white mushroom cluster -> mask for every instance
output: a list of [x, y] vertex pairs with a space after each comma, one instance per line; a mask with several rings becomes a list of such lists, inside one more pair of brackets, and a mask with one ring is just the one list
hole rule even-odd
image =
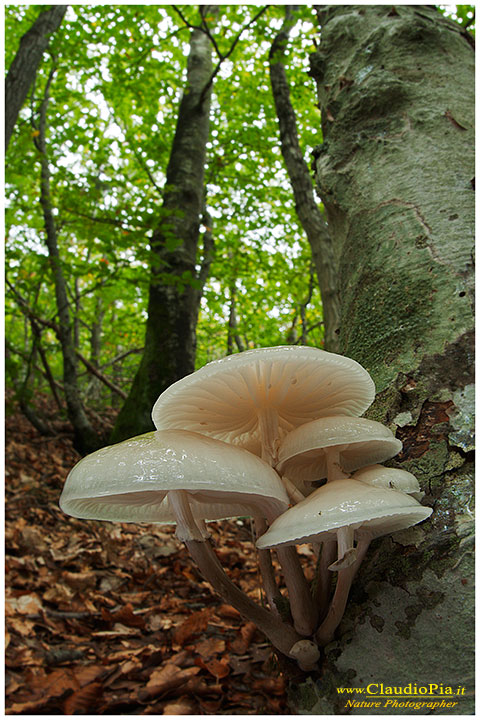
[[[304, 670], [313, 667], [319, 656], [318, 647], [329, 643], [343, 615], [351, 583], [372, 539], [413, 525], [429, 517], [432, 510], [419, 504], [419, 485], [412, 474], [378, 465], [398, 453], [402, 445], [384, 425], [361, 417], [375, 397], [374, 383], [364, 368], [349, 358], [310, 347], [281, 346], [247, 351], [213, 362], [170, 386], [158, 399], [153, 408], [154, 431], [102, 449], [82, 459], [70, 472], [60, 499], [61, 510], [75, 517], [124, 522], [177, 523], [177, 536], [184, 541], [200, 569], [219, 594], [262, 630], [278, 650], [297, 661]], [[240, 516], [254, 517], [260, 568], [269, 609], [259, 606], [230, 581], [220, 564], [208, 537], [207, 521]], [[320, 547], [316, 581], [312, 591], [305, 579], [295, 545], [308, 542]], [[270, 551], [275, 548], [287, 589], [291, 618], [280, 616], [281, 598], [271, 558]], [[333, 576], [337, 576], [333, 594], [331, 588]]]

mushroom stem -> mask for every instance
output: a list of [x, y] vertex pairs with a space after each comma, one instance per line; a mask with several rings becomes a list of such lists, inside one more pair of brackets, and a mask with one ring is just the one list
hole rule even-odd
[[168, 496], [170, 506], [176, 517], [177, 523], [177, 537], [184, 541], [192, 557], [195, 561], [203, 574], [217, 592], [243, 615], [257, 626], [269, 639], [276, 648], [286, 655], [301, 637], [291, 626], [281, 621], [279, 617], [258, 605], [233, 584], [224, 571], [212, 547], [205, 538], [201, 530], [197, 525], [192, 512], [186, 490], [169, 491]]
[[279, 561], [282, 568], [290, 602], [290, 608], [296, 631], [304, 636], [310, 636], [314, 631], [317, 624], [318, 616], [318, 611], [315, 605], [310, 589], [303, 572], [298, 555], [294, 546], [277, 546], [276, 550]]
[[371, 540], [370, 536], [364, 535], [359, 541], [357, 547], [357, 556], [355, 562], [350, 566], [338, 572], [337, 583], [334, 595], [327, 614], [317, 631], [315, 637], [320, 646], [324, 646], [332, 641], [336, 629], [340, 623], [345, 611], [346, 606], [352, 582], [355, 575], [367, 551]]
[[295, 504], [305, 499], [305, 496], [286, 475], [280, 475], [281, 479], [290, 500]]
[[177, 522], [176, 535], [178, 539], [182, 541], [193, 540], [204, 541], [209, 534], [204, 522], [203, 527], [198, 525], [194, 518], [189, 501], [187, 491], [183, 490], [170, 490], [167, 494], [168, 501], [171, 509], [175, 516]]
[[[277, 605], [277, 600], [283, 599], [277, 586], [271, 556], [271, 551], [266, 549], [257, 549], [258, 555], [260, 572], [268, 603], [271, 609], [275, 614], [280, 615]], [[265, 519], [259, 516], [254, 518], [255, 535], [257, 539], [267, 530], [267, 524]]]
[[351, 525], [337, 529], [337, 553], [338, 557], [337, 561], [332, 563], [328, 568], [331, 571], [339, 571], [351, 566], [356, 561], [357, 552], [354, 546], [354, 529]]
[[290, 657], [290, 650], [302, 638], [291, 626], [283, 622], [271, 612], [261, 607], [234, 585], [225, 573], [213, 549], [208, 541], [187, 540], [186, 545], [190, 553], [203, 575], [208, 580], [219, 595], [239, 611], [243, 616], [256, 625], [279, 651]]
[[[316, 595], [318, 599], [317, 605], [319, 609], [320, 618], [324, 617], [327, 610], [332, 578], [331, 574], [331, 570], [340, 569], [330, 567], [335, 560], [335, 552], [337, 551], [338, 562], [341, 557], [340, 552], [336, 550], [338, 544], [334, 541], [326, 541], [323, 545], [319, 566], [318, 575], [317, 590]], [[325, 455], [327, 467], [327, 482], [333, 482], [336, 480], [346, 478], [350, 476], [342, 470], [340, 463], [340, 446], [334, 446], [325, 449]], [[356, 557], [351, 557], [353, 563]]]
[[262, 459], [274, 468], [276, 461], [276, 456], [278, 448], [278, 410], [266, 407], [258, 410], [258, 425], [262, 449]]
[[322, 621], [327, 613], [330, 595], [332, 577], [332, 573], [327, 568], [334, 562], [337, 555], [337, 546], [335, 540], [327, 540], [322, 543], [321, 553], [317, 563], [317, 582], [315, 590], [314, 599], [319, 611], [319, 620]]
[[327, 468], [327, 482], [331, 482], [340, 479], [344, 479], [349, 477], [349, 474], [343, 471], [340, 462], [340, 451], [343, 446], [333, 446], [325, 449], [325, 453]]

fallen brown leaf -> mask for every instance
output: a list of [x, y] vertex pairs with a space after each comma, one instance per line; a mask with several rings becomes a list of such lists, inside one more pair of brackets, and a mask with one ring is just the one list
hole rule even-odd
[[96, 682], [87, 685], [79, 690], [75, 692], [66, 699], [64, 705], [64, 714], [70, 715], [77, 714], [87, 714], [95, 705], [102, 693], [102, 684]]
[[173, 639], [175, 643], [182, 645], [196, 635], [206, 629], [213, 612], [211, 608], [207, 608], [194, 613], [177, 628], [174, 633]]
[[231, 606], [227, 604], [222, 604], [216, 609], [215, 614], [221, 618], [232, 619], [236, 620], [237, 619], [241, 619], [241, 615], [236, 609]]
[[212, 675], [218, 679], [221, 679], [225, 677], [230, 673], [230, 669], [228, 661], [224, 659], [220, 660], [214, 658], [206, 662], [200, 657], [195, 658], [195, 664], [204, 669], [205, 669]]
[[257, 629], [253, 622], [247, 622], [238, 631], [236, 639], [231, 644], [233, 650], [238, 654], [243, 655], [249, 647], [252, 641], [254, 636]]
[[139, 700], [144, 701], [156, 696], [160, 695], [177, 688], [186, 683], [191, 676], [200, 672], [200, 668], [194, 667], [183, 669], [172, 663], [167, 663], [161, 668], [153, 672], [146, 686], [138, 691], [138, 696]]
[[214, 655], [221, 654], [225, 651], [226, 645], [225, 641], [223, 639], [215, 637], [209, 637], [204, 639], [197, 642], [196, 647], [196, 652], [201, 655], [204, 660], [213, 657]]
[[163, 715], [188, 715], [195, 714], [196, 706], [193, 700], [185, 697], [182, 697], [177, 700], [167, 703], [163, 708]]

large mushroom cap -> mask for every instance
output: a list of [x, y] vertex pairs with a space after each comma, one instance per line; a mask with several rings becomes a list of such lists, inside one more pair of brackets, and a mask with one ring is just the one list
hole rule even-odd
[[336, 480], [316, 490], [304, 500], [289, 509], [274, 521], [267, 532], [257, 542], [257, 547], [261, 549], [272, 547], [335, 539], [338, 529], [352, 527], [356, 532], [367, 531], [373, 538], [415, 525], [430, 516], [432, 510], [419, 504], [416, 500], [402, 492], [390, 489], [378, 488], [349, 478]]
[[151, 432], [99, 450], [83, 458], [68, 475], [60, 500], [60, 507], [67, 514], [80, 518], [128, 522], [144, 522], [167, 523], [176, 522], [165, 495], [170, 490], [184, 490], [188, 492], [194, 517], [209, 520], [252, 514], [252, 508], [268, 509], [276, 515], [288, 507], [288, 499], [280, 479], [273, 469], [259, 458], [245, 450], [193, 432], [167, 430]]
[[401, 441], [395, 438], [392, 432], [381, 423], [363, 418], [337, 416], [321, 418], [302, 425], [285, 436], [279, 446], [277, 470], [295, 481], [310, 482], [327, 477], [327, 450], [334, 447], [339, 451], [339, 464], [345, 472], [350, 472], [365, 465], [369, 465], [389, 459], [398, 453], [402, 447]]
[[160, 396], [153, 408], [152, 417], [156, 428], [183, 428], [238, 444], [260, 455], [262, 443], [262, 423], [273, 424], [269, 439], [277, 439], [298, 426], [313, 419], [328, 415], [360, 415], [368, 408], [375, 396], [374, 383], [365, 369], [351, 359], [311, 347], [280, 346], [247, 351], [211, 362], [199, 370], [175, 383]]
[[420, 492], [420, 488], [417, 478], [411, 473], [402, 469], [392, 468], [388, 468], [378, 464], [374, 464], [357, 471], [354, 475], [354, 479], [360, 480], [365, 483], [379, 487], [392, 488], [409, 494], [412, 493], [416, 498], [416, 494]]

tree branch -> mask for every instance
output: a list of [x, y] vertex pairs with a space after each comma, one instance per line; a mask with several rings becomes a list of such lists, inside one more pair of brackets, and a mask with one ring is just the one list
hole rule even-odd
[[76, 355], [90, 372], [94, 375], [104, 384], [110, 389], [124, 399], [126, 399], [127, 395], [122, 389], [117, 386], [112, 382], [104, 375], [88, 360], [76, 349]]
[[102, 368], [105, 368], [118, 362], [122, 360], [126, 357], [131, 354], [138, 354], [143, 352], [145, 348], [141, 347], [142, 348], [137, 348], [131, 349], [122, 353], [106, 363], [102, 364]]
[[17, 300], [19, 308], [28, 319], [32, 318], [41, 325], [52, 329], [56, 334], [58, 330], [57, 326], [54, 321], [45, 320], [34, 313], [28, 304], [28, 303], [17, 290], [10, 282], [7, 277], [4, 281]]
[[223, 62], [228, 59], [233, 52], [240, 39], [242, 34], [253, 24], [257, 21], [260, 16], [270, 7], [266, 5], [241, 29], [235, 38], [228, 52], [224, 55], [218, 50], [216, 42], [202, 17], [202, 25], [201, 29], [206, 33], [220, 58], [200, 96], [199, 102], [199, 106], [201, 106], [206, 95], [211, 87], [214, 80], [220, 69]]

